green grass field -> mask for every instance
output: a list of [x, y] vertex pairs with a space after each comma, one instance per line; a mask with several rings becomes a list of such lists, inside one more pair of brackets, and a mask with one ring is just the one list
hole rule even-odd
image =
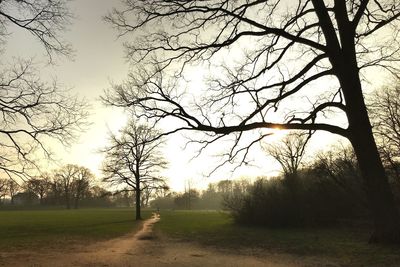
[[[264, 249], [270, 252], [288, 253], [300, 256], [329, 258], [345, 266], [382, 266], [387, 265], [394, 266], [400, 262], [400, 248], [377, 245], [371, 245], [367, 243], [369, 233], [365, 230], [345, 228], [271, 229], [256, 227], [245, 227], [234, 224], [228, 214], [214, 211], [161, 211], [161, 220], [155, 226], [155, 230], [175, 239], [197, 243], [213, 248], [233, 250], [239, 252], [243, 249], [253, 248], [260, 252]], [[135, 222], [133, 209], [82, 209], [80, 210], [43, 210], [21, 211], [0, 211], [0, 250], [41, 249], [56, 248], [65, 249], [76, 244], [87, 244], [95, 241], [111, 239], [125, 234], [139, 228], [141, 223]], [[148, 219], [151, 215], [151, 211], [143, 211], [143, 217]]]
[[[24, 249], [35, 248], [58, 247], [76, 243], [89, 242], [108, 239], [123, 235], [138, 228], [141, 224], [134, 220], [134, 210], [132, 209], [90, 209], [68, 210], [36, 210], [0, 211], [0, 249]], [[151, 216], [151, 211], [143, 211], [143, 217], [147, 218]]]
[[347, 228], [287, 229], [268, 229], [257, 227], [247, 227], [235, 225], [228, 214], [218, 212], [196, 211], [161, 211], [161, 221], [156, 225], [156, 229], [173, 238], [189, 241], [193, 241], [208, 246], [230, 249], [234, 249], [238, 251], [243, 248], [248, 248], [265, 249], [275, 252], [281, 252], [293, 254], [301, 256], [323, 256], [334, 260], [345, 266], [382, 266], [386, 264], [393, 266], [394, 263], [400, 263], [400, 248], [367, 244], [369, 234], [366, 229], [360, 230]]

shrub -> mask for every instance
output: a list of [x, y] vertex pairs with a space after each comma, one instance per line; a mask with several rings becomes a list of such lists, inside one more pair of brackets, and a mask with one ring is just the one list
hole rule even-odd
[[246, 193], [238, 192], [225, 199], [225, 206], [231, 211], [232, 215], [237, 222], [245, 224], [254, 224], [263, 225], [271, 227], [280, 227], [329, 224], [342, 219], [350, 219], [365, 215], [365, 209], [359, 199], [345, 190], [329, 179], [321, 179], [321, 177], [316, 177], [312, 169], [301, 172], [296, 178], [296, 182], [289, 185], [283, 177], [267, 179], [260, 179], [250, 186]]

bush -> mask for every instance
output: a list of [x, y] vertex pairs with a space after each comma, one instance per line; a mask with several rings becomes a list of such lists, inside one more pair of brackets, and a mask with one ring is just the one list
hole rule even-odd
[[316, 177], [312, 169], [300, 173], [296, 178], [296, 182], [288, 184], [284, 178], [280, 177], [268, 179], [259, 179], [253, 184], [245, 194], [240, 192], [225, 199], [225, 206], [229, 208], [235, 220], [240, 223], [247, 224], [255, 224], [273, 227], [301, 226], [310, 225], [318, 225], [334, 223], [342, 219], [351, 219], [358, 218], [366, 214], [364, 207], [358, 198], [354, 195], [350, 194], [330, 179], [321, 179], [321, 177]]

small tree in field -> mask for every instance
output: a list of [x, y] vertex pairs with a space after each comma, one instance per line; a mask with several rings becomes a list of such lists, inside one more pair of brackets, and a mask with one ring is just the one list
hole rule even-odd
[[104, 176], [103, 181], [112, 185], [118, 186], [123, 185], [128, 186], [131, 190], [135, 192], [136, 220], [141, 220], [141, 214], [142, 192], [151, 188], [160, 188], [165, 187], [165, 182], [159, 175], [160, 170], [166, 167], [167, 163], [160, 151], [160, 147], [163, 143], [162, 138], [157, 138], [160, 133], [146, 125], [141, 125], [134, 122], [129, 122], [127, 126], [120, 131], [120, 136], [110, 134], [110, 145], [102, 150], [105, 154], [105, 158], [102, 169]]
[[[169, 133], [180, 131], [198, 131], [206, 133], [206, 139], [198, 141], [209, 144], [232, 135], [232, 146], [228, 155], [230, 160], [240, 155], [246, 156], [250, 147], [267, 135], [265, 129], [271, 128], [326, 131], [347, 138], [353, 146], [361, 172], [374, 228], [370, 242], [400, 242], [400, 218], [374, 138], [363, 94], [363, 77], [374, 79], [364, 71], [370, 67], [378, 67], [390, 74], [398, 74], [400, 53], [400, 0], [300, 0], [290, 1], [270, 0], [180, 0], [174, 1], [152, 0], [124, 1], [125, 6], [119, 10], [115, 9], [105, 19], [120, 32], [121, 36], [132, 36], [132, 41], [126, 44], [127, 56], [138, 68], [128, 81], [109, 92], [107, 99], [110, 104], [132, 108], [136, 117], [156, 121], [171, 120]], [[209, 80], [204, 91], [197, 90], [198, 84], [184, 82], [190, 78], [201, 73], [195, 73], [200, 69], [210, 72], [205, 75]], [[260, 133], [252, 142], [243, 137], [258, 129]], [[339, 124], [329, 116], [333, 113], [341, 115], [343, 119]], [[307, 99], [306, 103], [295, 103], [302, 98]]]

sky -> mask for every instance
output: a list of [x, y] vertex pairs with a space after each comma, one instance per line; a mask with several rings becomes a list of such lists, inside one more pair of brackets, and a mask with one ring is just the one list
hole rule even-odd
[[[82, 133], [76, 143], [67, 148], [54, 145], [53, 149], [60, 164], [78, 164], [90, 168], [100, 180], [101, 176], [100, 166], [104, 156], [97, 151], [106, 145], [109, 131], [115, 132], [126, 124], [127, 117], [122, 111], [115, 108], [105, 107], [99, 100], [105, 89], [109, 88], [111, 82], [117, 83], [123, 81], [130, 69], [124, 58], [122, 40], [116, 39], [116, 32], [101, 19], [113, 7], [119, 4], [118, 0], [99, 1], [95, 0], [75, 0], [70, 3], [72, 12], [77, 16], [67, 32], [62, 36], [74, 46], [75, 54], [73, 60], [62, 58], [58, 60], [56, 65], [47, 65], [41, 69], [41, 77], [56, 78], [64, 86], [71, 89], [73, 93], [85, 98], [91, 105], [89, 120], [91, 124], [86, 132]], [[256, 159], [253, 167], [246, 166], [238, 169], [232, 174], [233, 166], [226, 165], [209, 177], [205, 177], [220, 159], [214, 155], [225, 151], [222, 145], [213, 145], [208, 152], [201, 155], [197, 158], [192, 159], [196, 151], [193, 147], [183, 150], [186, 140], [181, 136], [177, 135], [170, 137], [163, 151], [170, 163], [168, 169], [163, 173], [168, 179], [169, 184], [173, 190], [182, 191], [186, 182], [191, 180], [192, 186], [203, 188], [210, 182], [215, 182], [221, 179], [235, 179], [243, 177], [272, 176], [278, 174], [280, 170], [280, 166], [259, 149], [252, 151], [251, 157]], [[14, 32], [8, 41], [7, 54], [12, 56], [31, 57], [40, 62], [43, 60], [44, 51], [33, 39], [25, 34]], [[314, 137], [310, 146], [308, 158], [312, 156], [320, 147], [327, 147], [338, 140], [333, 135], [326, 133], [319, 133]], [[268, 141], [276, 141], [285, 134], [276, 132]], [[26, 42], [31, 43], [27, 50]]]

